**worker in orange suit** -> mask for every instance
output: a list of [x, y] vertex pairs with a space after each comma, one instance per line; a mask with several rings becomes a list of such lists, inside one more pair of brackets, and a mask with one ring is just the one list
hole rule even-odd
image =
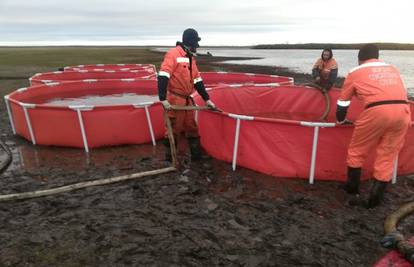
[[[182, 37], [182, 42], [177, 42], [176, 47], [169, 50], [166, 54], [162, 63], [158, 76], [158, 90], [159, 98], [164, 108], [168, 111], [168, 115], [171, 121], [175, 140], [182, 134], [188, 139], [192, 160], [198, 160], [203, 157], [199, 139], [198, 128], [195, 119], [195, 111], [181, 111], [171, 110], [171, 105], [186, 106], [193, 106], [194, 102], [191, 95], [195, 90], [200, 94], [202, 98], [210, 108], [214, 109], [215, 105], [210, 99], [198, 70], [194, 56], [199, 46], [200, 38], [196, 30], [189, 28], [184, 31]], [[166, 148], [166, 160], [171, 160], [170, 144], [168, 138], [163, 141]]]
[[379, 60], [379, 48], [372, 44], [367, 44], [360, 49], [358, 54], [359, 66], [351, 70], [345, 80], [340, 98], [338, 99], [336, 115], [338, 123], [342, 124], [347, 122], [346, 117], [347, 110], [354, 95], [362, 101], [365, 108], [355, 122], [355, 128], [348, 149], [347, 161], [348, 171], [348, 178], [344, 189], [351, 194], [358, 195], [362, 166], [369, 153], [376, 153], [373, 176], [374, 180], [368, 199], [357, 202], [368, 208], [376, 207], [382, 201], [386, 186], [391, 180], [395, 161], [404, 142], [407, 131], [411, 124], [411, 116], [407, 98], [407, 93], [399, 72], [395, 67]]
[[338, 66], [336, 61], [333, 57], [333, 51], [329, 48], [325, 48], [322, 52], [321, 56], [315, 63], [312, 69], [312, 77], [314, 78], [314, 82], [323, 88], [329, 90], [335, 83], [338, 73]]

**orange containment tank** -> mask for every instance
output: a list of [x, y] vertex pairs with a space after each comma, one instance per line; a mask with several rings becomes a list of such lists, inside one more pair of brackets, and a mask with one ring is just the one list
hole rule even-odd
[[[336, 125], [335, 110], [336, 106], [332, 104], [326, 121], [317, 121], [325, 111], [325, 99], [319, 91], [310, 87], [298, 86], [243, 86], [235, 87], [223, 86], [209, 90], [210, 97], [217, 107], [225, 111], [223, 113], [204, 111], [198, 113], [199, 130], [202, 144], [208, 153], [218, 159], [233, 163], [234, 170], [238, 165], [271, 175], [281, 177], [291, 177], [308, 178], [311, 184], [315, 179], [326, 180], [337, 180], [342, 181], [346, 179], [346, 161], [347, 149], [353, 130], [353, 125]], [[406, 142], [398, 157], [398, 175], [414, 173], [414, 143]], [[354, 121], [362, 110], [362, 104], [356, 100], [352, 102], [347, 117]], [[365, 161], [363, 178], [372, 177], [372, 170], [373, 156]], [[336, 103], [340, 93], [339, 89], [332, 89], [329, 93], [331, 103]], [[414, 129], [412, 126], [408, 132], [407, 139], [414, 139]], [[195, 95], [196, 103], [201, 105], [202, 101], [199, 96]], [[409, 108], [413, 109], [412, 101]]]
[[118, 71], [139, 70], [147, 70], [147, 71], [152, 73], [156, 73], [156, 70], [155, 65], [151, 64], [95, 64], [93, 65], [84, 65], [70, 66], [64, 67], [64, 71], [78, 71], [82, 70], [97, 71], [105, 70], [114, 71]]
[[[84, 147], [86, 151], [94, 147], [127, 144], [138, 144], [152, 142], [155, 146], [155, 140], [164, 137], [163, 108], [158, 100], [156, 80], [124, 79], [120, 80], [92, 80], [68, 82], [62, 82], [43, 84], [20, 89], [4, 97], [12, 128], [14, 133], [22, 136], [34, 144], [51, 145], [75, 147]], [[117, 103], [80, 104], [72, 101], [86, 96], [101, 96], [117, 98], [127, 97], [127, 102]], [[57, 100], [68, 101], [69, 104], [56, 104]], [[132, 101], [128, 98], [133, 96]]]
[[122, 71], [100, 70], [96, 71], [82, 70], [77, 71], [60, 71], [44, 73], [40, 73], [36, 74], [29, 79], [31, 85], [45, 84], [46, 83], [67, 81], [86, 80], [93, 80], [100, 79], [98, 80], [109, 79], [133, 79], [137, 78], [144, 79], [156, 79], [156, 73], [151, 71], [143, 70], [130, 70]]

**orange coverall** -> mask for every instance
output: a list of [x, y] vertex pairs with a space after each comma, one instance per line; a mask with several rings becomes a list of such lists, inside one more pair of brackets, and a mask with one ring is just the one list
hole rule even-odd
[[[166, 54], [158, 75], [169, 77], [169, 81], [167, 89], [167, 100], [171, 105], [190, 106], [194, 105], [193, 101], [190, 96], [195, 90], [193, 85], [202, 80], [197, 67], [196, 62], [194, 57], [191, 58], [192, 68], [190, 74], [190, 59], [182, 47], [178, 45], [174, 48], [170, 49]], [[178, 111], [170, 110], [168, 114], [172, 124], [174, 136], [178, 136], [184, 132], [187, 138], [199, 137], [197, 125], [195, 121], [195, 111]]]
[[321, 58], [319, 58], [315, 63], [313, 67], [313, 69], [318, 69], [319, 71], [321, 80], [325, 80], [326, 82], [329, 78], [329, 73], [330, 75], [331, 70], [339, 68], [338, 67], [336, 60], [333, 58], [332, 58], [327, 61], [325, 61]]
[[[399, 152], [403, 145], [406, 133], [411, 124], [411, 116], [409, 106], [403, 101], [407, 102], [406, 90], [402, 81], [398, 70], [393, 66], [385, 63], [376, 59], [371, 59], [364, 62], [359, 66], [350, 71], [344, 83], [342, 92], [337, 105], [344, 107], [349, 106], [351, 99], [354, 95], [361, 100], [366, 108], [360, 115], [355, 123], [355, 127], [351, 141], [348, 148], [347, 163], [349, 167], [358, 168], [362, 167], [364, 161], [369, 153], [376, 152], [376, 156], [374, 164], [374, 178], [380, 181], [386, 182], [390, 181], [392, 174], [395, 160]], [[382, 101], [394, 101], [394, 103], [381, 102]]]

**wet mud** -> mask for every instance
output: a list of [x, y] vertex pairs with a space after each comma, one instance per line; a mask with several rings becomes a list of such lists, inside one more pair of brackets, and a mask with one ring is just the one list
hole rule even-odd
[[[199, 162], [190, 162], [188, 155], [180, 155], [184, 165], [179, 171], [110, 185], [95, 187], [58, 195], [29, 200], [0, 203], [0, 266], [370, 266], [387, 251], [378, 244], [383, 234], [383, 222], [386, 216], [404, 203], [414, 199], [414, 180], [413, 176], [399, 177], [397, 185], [388, 186], [384, 205], [372, 210], [346, 205], [347, 196], [341, 189], [341, 183], [316, 181], [315, 185], [309, 185], [306, 179], [276, 178], [241, 168], [233, 172], [230, 164], [212, 159]], [[147, 145], [123, 146], [95, 149], [87, 156], [82, 149], [35, 146], [17, 136], [13, 136], [9, 125], [4, 103], [0, 103], [0, 136], [13, 151], [13, 163], [0, 177], [0, 193], [5, 194], [50, 188], [82, 181], [104, 178], [166, 167], [167, 163], [163, 161], [164, 147], [160, 141], [157, 146]], [[207, 62], [212, 69], [266, 73], [261, 67], [229, 66]], [[413, 236], [414, 218], [410, 217], [401, 223], [402, 232], [408, 236]], [[362, 193], [365, 197], [369, 188], [369, 181], [362, 184]], [[268, 72], [277, 74], [277, 68], [266, 68]], [[2, 91], [2, 96], [8, 92]]]

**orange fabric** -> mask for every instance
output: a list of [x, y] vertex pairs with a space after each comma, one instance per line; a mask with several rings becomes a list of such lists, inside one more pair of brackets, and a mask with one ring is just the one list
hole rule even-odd
[[[373, 107], [364, 110], [355, 122], [355, 127], [351, 141], [348, 149], [347, 164], [351, 167], [362, 167], [363, 164], [369, 153], [375, 152], [376, 156], [374, 164], [374, 178], [381, 181], [390, 181], [392, 174], [395, 160], [399, 152], [403, 145], [406, 133], [410, 125], [411, 119], [410, 109], [406, 104], [387, 104]], [[348, 75], [344, 83], [343, 90], [340, 97], [340, 101], [349, 101], [354, 95], [362, 101], [365, 106], [370, 103], [388, 100], [407, 100], [406, 91], [398, 71], [394, 66], [386, 64], [378, 60], [368, 60], [358, 67], [353, 69]]]
[[318, 69], [320, 74], [320, 78], [323, 80], [328, 80], [331, 70], [336, 69], [338, 68], [336, 60], [333, 58], [332, 58], [327, 61], [325, 61], [321, 58], [319, 58], [315, 63], [313, 67], [313, 69]]
[[[195, 111], [174, 111], [172, 110], [168, 112], [168, 116], [170, 117], [172, 125], [174, 136], [178, 137], [179, 135], [183, 134], [187, 137], [199, 137], [197, 125], [195, 121]], [[192, 99], [188, 98], [186, 99], [182, 97], [172, 94], [168, 94], [168, 100], [172, 105], [187, 106], [192, 106], [193, 104]]]
[[[192, 58], [192, 75], [190, 80], [189, 59], [181, 46], [177, 46], [168, 51], [161, 66], [160, 71], [168, 73], [170, 75], [167, 90], [167, 99], [171, 105], [192, 106], [193, 102], [190, 96], [195, 90], [194, 85], [197, 80], [201, 80], [199, 71], [197, 67], [195, 57]], [[178, 136], [183, 133], [188, 137], [198, 137], [198, 129], [195, 120], [195, 111], [169, 111], [168, 115], [171, 119], [174, 135]]]
[[197, 67], [195, 58], [192, 56], [192, 76], [190, 81], [189, 59], [186, 55], [186, 53], [181, 46], [177, 46], [169, 50], [166, 54], [163, 62], [160, 69], [160, 72], [165, 72], [170, 75], [167, 90], [167, 92], [173, 91], [183, 95], [191, 95], [194, 91], [194, 80], [201, 78]]
[[361, 66], [352, 69], [344, 82], [343, 89], [340, 99], [343, 100], [350, 100], [354, 94], [362, 101], [364, 105], [375, 102], [387, 100], [407, 100], [407, 93], [399, 72], [395, 67], [375, 59], [365, 61]]

